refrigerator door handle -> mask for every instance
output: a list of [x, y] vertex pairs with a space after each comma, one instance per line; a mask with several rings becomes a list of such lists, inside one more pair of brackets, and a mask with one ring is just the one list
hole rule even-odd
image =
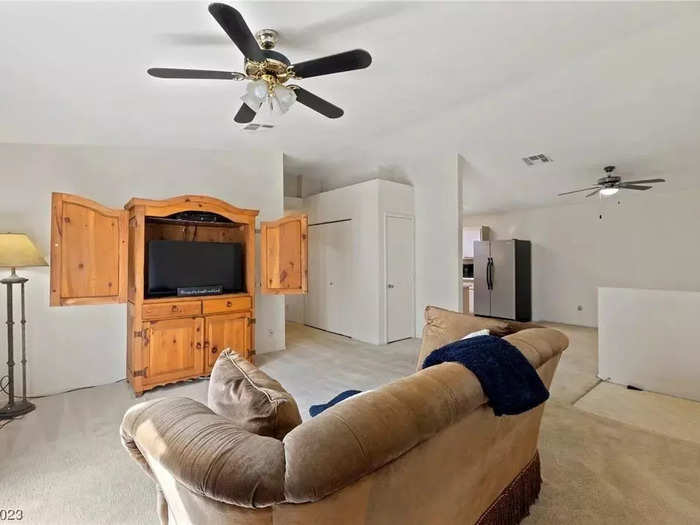
[[486, 270], [487, 287], [490, 291], [493, 287], [492, 275], [493, 261], [491, 257], [488, 257], [486, 269]]
[[486, 271], [486, 279], [487, 289], [489, 290], [491, 289], [490, 284], [490, 258], [491, 257], [487, 258]]

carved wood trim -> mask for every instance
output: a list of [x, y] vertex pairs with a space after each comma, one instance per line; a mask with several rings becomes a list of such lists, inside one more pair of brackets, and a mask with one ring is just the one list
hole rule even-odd
[[227, 217], [244, 216], [254, 219], [259, 214], [259, 210], [238, 208], [222, 200], [213, 197], [198, 195], [184, 195], [166, 199], [158, 200], [138, 198], [132, 198], [124, 205], [125, 209], [130, 209], [140, 205], [147, 209], [146, 215], [163, 216], [169, 215], [181, 211], [195, 211], [199, 210], [215, 212]]

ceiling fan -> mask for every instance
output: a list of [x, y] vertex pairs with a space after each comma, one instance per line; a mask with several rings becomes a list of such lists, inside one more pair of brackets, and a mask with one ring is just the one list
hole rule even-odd
[[622, 181], [620, 176], [613, 175], [616, 166], [606, 166], [604, 169], [606, 176], [599, 178], [595, 186], [585, 188], [562, 193], [557, 196], [562, 196], [589, 190], [595, 190], [585, 196], [590, 197], [599, 193], [605, 196], [610, 196], [616, 194], [620, 189], [637, 190], [647, 190], [653, 188], [647, 184], [666, 182], [665, 179], [650, 179], [630, 181]]
[[273, 49], [277, 43], [278, 33], [271, 29], [263, 29], [254, 36], [240, 13], [232, 7], [221, 3], [211, 3], [208, 8], [210, 13], [244, 55], [244, 72], [239, 72], [165, 68], [150, 68], [147, 72], [154, 77], [165, 78], [192, 79], [250, 80], [245, 93], [241, 98], [243, 103], [234, 118], [236, 122], [244, 124], [253, 121], [257, 113], [264, 111], [274, 115], [280, 115], [286, 112], [291, 106], [296, 101], [329, 118], [338, 118], [345, 114], [343, 110], [297, 85], [289, 84], [285, 85], [288, 81], [365, 68], [371, 64], [372, 58], [368, 52], [358, 49], [303, 62], [292, 64], [288, 58]]

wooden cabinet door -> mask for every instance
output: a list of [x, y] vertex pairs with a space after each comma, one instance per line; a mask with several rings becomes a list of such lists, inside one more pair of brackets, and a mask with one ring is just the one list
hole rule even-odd
[[246, 359], [250, 358], [252, 324], [249, 312], [234, 314], [210, 316], [206, 318], [206, 331], [204, 347], [206, 372], [210, 373], [212, 368], [222, 351], [228, 348], [238, 353]]
[[51, 241], [50, 306], [89, 304], [118, 303], [126, 302], [127, 287], [128, 225], [127, 210], [107, 208], [95, 202], [78, 196], [61, 193], [52, 193]]
[[261, 293], [266, 294], [307, 294], [307, 255], [308, 218], [306, 214], [285, 217], [276, 221], [261, 223]]
[[143, 352], [145, 369], [140, 373], [144, 375], [144, 383], [148, 385], [165, 383], [176, 380], [204, 374], [203, 349], [203, 329], [204, 319], [200, 317], [144, 322]]

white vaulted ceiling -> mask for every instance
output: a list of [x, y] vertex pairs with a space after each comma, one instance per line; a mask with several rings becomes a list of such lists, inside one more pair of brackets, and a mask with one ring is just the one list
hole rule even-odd
[[[299, 105], [284, 116], [276, 129], [264, 134], [247, 134], [232, 122], [245, 86], [240, 82], [154, 79], [144, 72], [152, 66], [241, 70], [242, 56], [207, 12], [207, 2], [1, 2], [0, 7], [0, 142], [231, 149], [275, 149], [288, 153], [290, 170], [324, 177], [327, 188], [368, 177], [410, 155], [435, 152], [461, 153], [470, 164], [470, 180], [465, 186], [465, 208], [474, 213], [555, 202], [555, 193], [590, 185], [604, 164], [617, 164], [622, 177], [668, 177], [667, 190], [700, 185], [700, 3], [359, 3], [234, 2], [253, 30], [271, 26], [282, 34], [278, 49], [295, 62], [360, 47], [372, 53], [373, 64], [365, 70], [299, 81], [305, 88], [345, 109], [344, 118], [328, 120]], [[552, 165], [527, 168], [519, 158], [542, 152], [554, 158]]]

